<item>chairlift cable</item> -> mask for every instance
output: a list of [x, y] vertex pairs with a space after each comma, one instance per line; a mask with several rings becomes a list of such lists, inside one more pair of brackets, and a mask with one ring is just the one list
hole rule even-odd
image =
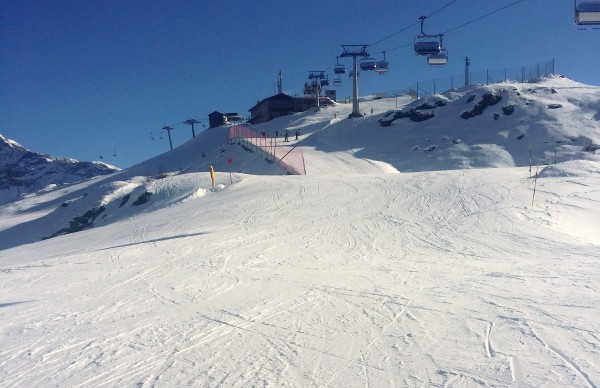
[[[452, 32], [470, 24], [492, 15], [524, 1], [526, 0], [517, 0], [512, 3], [481, 16], [466, 22], [458, 26], [452, 28], [442, 33], [444, 35], [448, 33], [448, 32]], [[410, 43], [392, 48], [387, 50], [388, 52], [397, 50], [399, 49], [413, 46], [413, 43]], [[413, 24], [413, 25], [419, 25], [420, 21]]]
[[[408, 26], [373, 43], [368, 46], [373, 46], [378, 44], [398, 34], [407, 30], [420, 23], [420, 21], [411, 24]], [[448, 3], [440, 8], [429, 15], [426, 17], [430, 17], [441, 11], [457, 1], [458, 0], [453, 0]]]
[[488, 16], [490, 16], [494, 14], [521, 2], [526, 1], [524, 0], [518, 0], [514, 2], [496, 10], [491, 12], [472, 20], [450, 29], [444, 32], [443, 34], [456, 30], [470, 24], [480, 20]]

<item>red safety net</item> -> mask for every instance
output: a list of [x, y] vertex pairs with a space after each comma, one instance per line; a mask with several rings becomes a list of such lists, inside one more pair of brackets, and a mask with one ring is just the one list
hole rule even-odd
[[229, 141], [232, 143], [238, 143], [247, 147], [259, 150], [268, 156], [266, 157], [274, 162], [279, 166], [283, 173], [294, 175], [306, 175], [305, 164], [302, 150], [288, 145], [277, 138], [267, 137], [265, 133], [260, 133], [244, 125], [236, 125], [229, 128]]

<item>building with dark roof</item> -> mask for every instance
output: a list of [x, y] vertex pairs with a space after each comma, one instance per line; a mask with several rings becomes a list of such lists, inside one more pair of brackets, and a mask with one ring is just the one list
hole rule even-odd
[[[249, 109], [251, 118], [247, 122], [254, 124], [266, 122], [278, 117], [289, 115], [293, 113], [305, 111], [312, 107], [316, 106], [316, 98], [298, 98], [290, 96], [284, 93], [280, 93], [257, 102], [256, 105]], [[320, 97], [319, 100], [320, 105], [333, 105], [334, 101], [327, 97]]]
[[243, 116], [236, 113], [223, 113], [215, 111], [208, 115], [209, 119], [209, 127], [212, 128], [220, 126], [229, 123], [236, 122], [240, 122], [244, 120]]

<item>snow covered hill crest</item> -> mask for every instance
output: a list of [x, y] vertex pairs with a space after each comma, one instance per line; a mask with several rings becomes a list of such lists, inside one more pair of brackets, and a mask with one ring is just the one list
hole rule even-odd
[[0, 205], [16, 200], [20, 194], [25, 193], [36, 192], [50, 185], [59, 185], [77, 182], [101, 175], [106, 175], [119, 171], [119, 169], [101, 162], [85, 162], [67, 158], [58, 158], [43, 154], [30, 151], [16, 142], [6, 138], [0, 134]]
[[[271, 145], [278, 132], [277, 149], [300, 151], [307, 175], [372, 174], [453, 170], [480, 168], [504, 168], [555, 164], [575, 160], [600, 163], [600, 88], [579, 83], [564, 77], [557, 76], [543, 79], [536, 83], [505, 83], [472, 86], [414, 100], [408, 96], [393, 98], [363, 98], [360, 106], [365, 115], [357, 119], [345, 119], [352, 110], [350, 103], [339, 103], [334, 106], [281, 117], [252, 127], [254, 133], [265, 134], [265, 144]], [[47, 188], [49, 184], [69, 183], [115, 171], [113, 167], [98, 163], [84, 163], [32, 153], [15, 143], [2, 138], [0, 188], [13, 197], [4, 204], [13, 201], [22, 186], [30, 191], [29, 197], [0, 208], [1, 212], [15, 217], [34, 204], [41, 211], [36, 218], [19, 218], [27, 221], [0, 228], [0, 235], [5, 237], [1, 249], [110, 224], [167, 207], [211, 189], [208, 172], [211, 166], [217, 173], [217, 184], [225, 187], [243, 179], [243, 175], [277, 175], [285, 172], [269, 161], [264, 149], [253, 146], [258, 140], [227, 141], [228, 127], [209, 128], [179, 147], [113, 175], [69, 188]], [[293, 135], [288, 143], [281, 136], [286, 130], [291, 134], [299, 133], [298, 140]], [[15, 186], [15, 176], [21, 186]]]

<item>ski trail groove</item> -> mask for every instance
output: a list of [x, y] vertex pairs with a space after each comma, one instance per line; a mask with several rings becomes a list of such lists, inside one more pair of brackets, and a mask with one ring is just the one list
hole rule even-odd
[[536, 333], [531, 325], [528, 321], [523, 319], [523, 321], [529, 329], [536, 340], [540, 342], [543, 346], [547, 348], [559, 358], [571, 369], [586, 383], [588, 387], [593, 388], [598, 388], [591, 380], [588, 374], [572, 359], [568, 356], [561, 350], [550, 345], [545, 341]]
[[408, 301], [404, 307], [400, 310], [388, 325], [384, 327], [380, 334], [373, 339], [371, 341], [363, 350], [360, 350], [358, 355], [353, 358], [345, 365], [335, 373], [332, 376], [325, 384], [321, 385], [321, 388], [325, 388], [330, 384], [353, 363], [357, 362], [358, 358], [363, 356], [361, 355], [367, 352], [370, 348], [389, 328], [393, 324], [421, 293], [427, 281], [429, 276], [430, 270], [429, 263], [426, 274], [426, 275], [418, 291], [415, 296]]

